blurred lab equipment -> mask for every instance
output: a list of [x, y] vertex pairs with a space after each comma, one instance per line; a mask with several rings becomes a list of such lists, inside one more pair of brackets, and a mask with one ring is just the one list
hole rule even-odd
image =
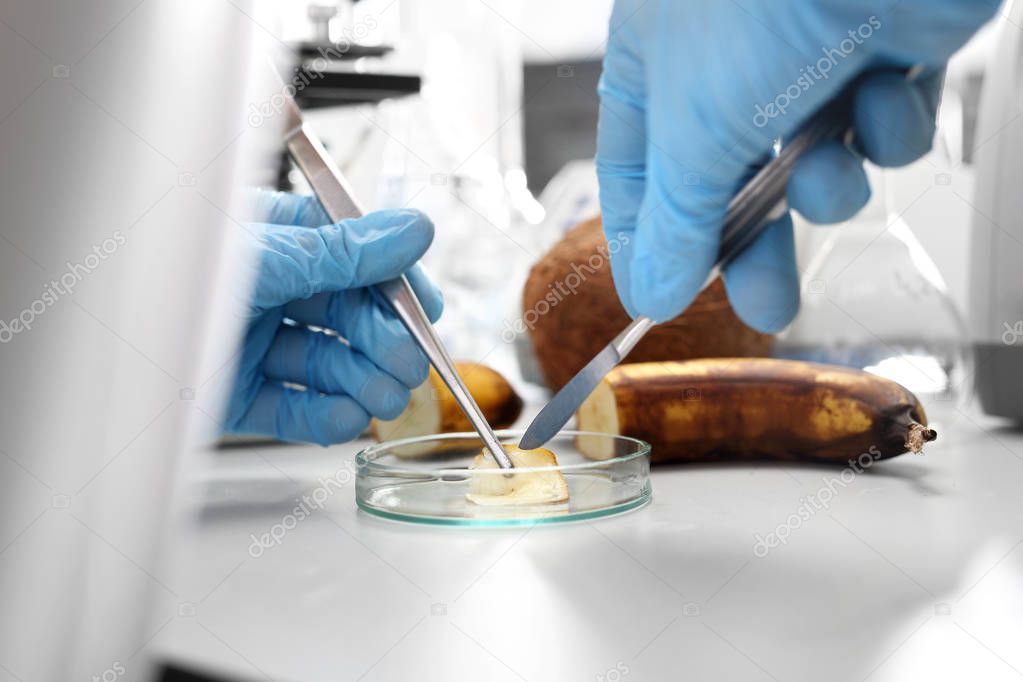
[[301, 57], [308, 59], [319, 57], [329, 60], [348, 60], [366, 57], [380, 57], [392, 51], [394, 47], [384, 44], [369, 44], [362, 42], [367, 31], [357, 31], [358, 23], [354, 10], [357, 0], [338, 0], [328, 4], [310, 3], [306, 9], [306, 15], [313, 28], [313, 35], [311, 39], [300, 41], [297, 46]]
[[313, 27], [314, 34], [311, 39], [298, 41], [295, 46], [299, 59], [295, 67], [297, 73], [309, 76], [293, 97], [305, 109], [362, 103], [375, 103], [389, 98], [418, 93], [421, 85], [420, 75], [413, 73], [396, 73], [378, 58], [387, 56], [395, 50], [394, 46], [383, 42], [373, 33], [379, 29], [379, 22], [372, 13], [362, 17], [355, 13], [356, 0], [340, 0], [333, 4], [310, 4], [306, 14]]
[[527, 61], [523, 69], [523, 86], [522, 109], [525, 167], [529, 188], [537, 194], [542, 194], [567, 163], [579, 160], [592, 160], [596, 150], [595, 134], [598, 122], [598, 104], [596, 93], [602, 66], [601, 59], [602, 51], [580, 59], [566, 54], [563, 59], [543, 54], [544, 61]]
[[[296, 44], [303, 58], [297, 74], [303, 86], [294, 96], [367, 209], [413, 207], [428, 213], [439, 228], [424, 264], [445, 294], [445, 312], [436, 329], [455, 357], [486, 358], [489, 364], [508, 365], [512, 358], [511, 347], [496, 340], [518, 294], [522, 275], [540, 253], [533, 245], [544, 211], [527, 188], [523, 167], [521, 34], [513, 27], [521, 2], [504, 3], [499, 14], [475, 0], [457, 0], [436, 4], [361, 1], [344, 4], [335, 17], [329, 7], [312, 9], [317, 28]], [[277, 188], [308, 192], [307, 182], [289, 165], [283, 167]], [[397, 78], [416, 78], [407, 90], [367, 87]], [[479, 305], [481, 296], [487, 297], [489, 305]]]
[[[532, 235], [531, 247], [538, 253], [543, 254], [573, 227], [599, 214], [599, 194], [595, 164], [592, 159], [569, 161], [548, 183], [538, 198], [544, 212], [544, 219]], [[502, 330], [502, 337], [510, 339], [520, 374], [524, 381], [544, 387], [545, 379], [528, 334], [516, 332], [510, 319]], [[523, 313], [521, 299], [510, 304], [509, 312], [513, 319], [520, 319]], [[522, 289], [528, 273], [524, 271], [513, 279], [517, 291]]]
[[443, 3], [401, 3], [402, 43], [393, 58], [397, 65], [416, 65], [423, 74], [423, 91], [416, 97], [385, 102], [371, 113], [375, 135], [382, 137], [376, 195], [356, 189], [371, 204], [381, 207], [413, 206], [428, 213], [438, 227], [433, 246], [423, 262], [445, 294], [445, 312], [436, 329], [454, 356], [481, 360], [505, 370], [512, 362], [511, 346], [500, 341], [501, 330], [519, 294], [523, 274], [540, 254], [533, 241], [544, 212], [527, 188], [523, 167], [521, 34], [513, 27], [521, 7], [519, 1], [503, 3], [500, 16], [477, 0], [455, 0]]
[[1020, 388], [1023, 384], [1023, 291], [1021, 269], [1023, 262], [1023, 194], [1018, 186], [1023, 173], [1023, 122], [1019, 117], [1020, 89], [1023, 82], [1023, 38], [1018, 27], [1023, 18], [1023, 2], [1011, 2], [985, 78], [975, 152], [977, 180], [973, 206], [972, 243], [970, 267], [970, 320], [976, 354], [976, 388], [982, 408], [989, 414], [1023, 421], [1023, 402], [1020, 398]]
[[971, 358], [965, 325], [938, 269], [902, 216], [891, 209], [892, 190], [889, 172], [870, 167], [875, 196], [856, 217], [832, 230], [802, 276], [802, 297], [800, 313], [775, 345], [775, 356], [812, 361], [863, 369], [900, 383], [923, 398], [954, 400], [968, 395]]
[[[154, 663], [143, 646], [172, 614], [192, 614], [201, 595], [177, 593], [167, 575], [163, 540], [185, 454], [217, 427], [213, 377], [230, 364], [242, 323], [230, 294], [246, 282], [230, 214], [236, 170], [250, 167], [237, 140], [247, 132], [245, 94], [259, 36], [252, 18], [261, 16], [254, 3], [184, 3], [162, 0], [143, 3], [112, 27], [110, 18], [121, 15], [107, 3], [16, 3], [4, 19], [34, 28], [29, 33], [53, 51], [44, 59], [22, 42], [32, 62], [19, 58], [0, 69], [0, 88], [25, 100], [4, 123], [0, 141], [4, 159], [0, 201], [4, 208], [2, 309], [6, 317], [31, 303], [51, 279], [68, 277], [78, 283], [37, 313], [36, 324], [2, 346], [0, 373], [12, 391], [0, 414], [4, 468], [0, 478], [3, 568], [0, 583], [0, 645], [4, 678], [58, 682], [79, 679], [150, 679]], [[44, 67], [46, 75], [30, 98], [18, 83], [29, 63]]]
[[[380, 22], [372, 12], [363, 17], [356, 14], [353, 1], [341, 0], [333, 4], [310, 4], [307, 9], [307, 18], [312, 25], [313, 37], [291, 42], [292, 51], [280, 59], [288, 71], [294, 99], [303, 110], [322, 109], [332, 110], [359, 105], [375, 105], [385, 100], [417, 94], [421, 91], [422, 80], [419, 74], [400, 70], [395, 71], [384, 58], [394, 53], [394, 46], [382, 42]], [[306, 190], [307, 186], [298, 173], [294, 173], [287, 152], [280, 153], [275, 188], [282, 191]], [[349, 130], [349, 144], [354, 143], [357, 152], [365, 135], [354, 134]]]

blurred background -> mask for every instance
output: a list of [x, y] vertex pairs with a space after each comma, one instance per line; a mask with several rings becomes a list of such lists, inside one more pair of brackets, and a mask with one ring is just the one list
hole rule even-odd
[[[593, 160], [599, 77], [611, 0], [371, 0], [328, 2], [224, 0], [0, 3], [0, 270], [0, 322], [27, 316], [31, 329], [0, 332], [4, 400], [0, 430], [0, 681], [146, 678], [152, 662], [174, 661], [162, 679], [208, 679], [182, 673], [196, 659], [245, 679], [261, 676], [249, 659], [300, 679], [330, 679], [337, 660], [368, 673], [404, 627], [373, 628], [425, 599], [395, 565], [447, 590], [446, 575], [462, 569], [484, 573], [511, 548], [475, 535], [431, 535], [366, 524], [346, 494], [337, 496], [330, 528], [308, 524], [280, 552], [254, 563], [248, 536], [280, 518], [280, 509], [357, 446], [245, 450], [250, 441], [214, 448], [238, 338], [252, 267], [239, 259], [240, 185], [308, 192], [282, 150], [275, 85], [265, 80], [267, 56], [288, 75], [299, 103], [367, 209], [411, 206], [429, 213], [438, 230], [425, 264], [446, 295], [446, 310], [437, 328], [454, 356], [486, 363], [509, 377], [533, 411], [549, 395], [528, 335], [507, 331], [522, 315], [522, 289], [531, 268], [570, 228], [600, 212]], [[1020, 419], [1019, 375], [983, 361], [1023, 343], [1023, 312], [1018, 301], [1019, 225], [1019, 45], [1002, 42], [1005, 69], [988, 73], [999, 38], [994, 26], [980, 33], [950, 64], [934, 151], [908, 168], [883, 173], [871, 168], [876, 193], [870, 206], [847, 226], [820, 228], [796, 219], [805, 306], [773, 352], [858, 366], [898, 380], [946, 412], [971, 400], [974, 385], [992, 385], [987, 412]], [[920, 516], [895, 542], [943, 569], [936, 592], [1008, 555], [1020, 519], [1008, 465], [951, 481], [974, 494]], [[729, 515], [746, 500], [705, 499], [689, 477], [687, 518], [647, 517], [656, 533], [704, 527], [734, 540], [744, 561], [749, 532]], [[577, 567], [540, 565], [565, 547], [586, 554], [591, 545], [552, 534], [516, 565], [544, 599], [557, 603], [571, 586], [551, 584]], [[954, 537], [932, 554], [902, 539], [922, 527]], [[578, 599], [566, 608], [578, 628], [595, 621], [601, 600]], [[784, 515], [789, 500], [771, 484], [755, 502]], [[84, 273], [69, 294], [47, 289], [67, 272]], [[460, 639], [463, 647], [448, 663], [456, 670], [466, 654], [488, 658]], [[912, 504], [933, 493], [913, 478]], [[880, 595], [888, 582], [852, 575]], [[629, 603], [668, 602], [649, 590]], [[356, 605], [363, 584], [380, 589]], [[707, 576], [733, 571], [707, 563]], [[626, 560], [611, 576], [637, 569]], [[998, 537], [977, 539], [980, 525]], [[877, 648], [865, 637], [859, 654]], [[556, 665], [543, 672], [567, 679]]]
[[[339, 92], [320, 94], [316, 80], [301, 94], [324, 108], [310, 117], [370, 207], [414, 206], [427, 212], [438, 226], [436, 242], [425, 261], [448, 299], [440, 331], [457, 356], [478, 359], [537, 384], [543, 381], [524, 334], [511, 345], [494, 341], [521, 315], [521, 289], [530, 267], [570, 228], [599, 212], [593, 157], [598, 107], [596, 92], [611, 2], [591, 2], [448, 2], [430, 6], [365, 0], [354, 4], [293, 6], [281, 11], [275, 30], [286, 42], [309, 41], [312, 59], [317, 36], [389, 48], [385, 55], [335, 61], [328, 67], [373, 83], [373, 102], [329, 102]], [[802, 317], [782, 339], [775, 354], [828, 360], [876, 369], [919, 391], [962, 399], [972, 366], [967, 328], [974, 166], [972, 157], [984, 70], [995, 44], [995, 30], [984, 30], [950, 65], [934, 152], [907, 168], [883, 173], [873, 168], [874, 201], [863, 214], [839, 231], [818, 229], [797, 218], [797, 241], [807, 304]], [[879, 322], [867, 333], [825, 306], [814, 306], [824, 282], [844, 271], [843, 288], [830, 294], [858, 319], [869, 313]], [[896, 288], [887, 318], [876, 310], [876, 296]], [[877, 336], [905, 351], [896, 361], [889, 350], [874, 348]], [[293, 170], [279, 185], [304, 191], [301, 178]], [[908, 310], [934, 322], [906, 329]], [[851, 264], [884, 272], [867, 277]], [[385, 78], [397, 79], [395, 91], [386, 90]], [[874, 290], [861, 291], [865, 279], [874, 279]], [[489, 304], [478, 305], [483, 291]], [[908, 270], [898, 263], [913, 260]]]

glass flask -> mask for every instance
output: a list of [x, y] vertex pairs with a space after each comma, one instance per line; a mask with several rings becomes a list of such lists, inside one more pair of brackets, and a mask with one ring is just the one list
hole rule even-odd
[[961, 404], [969, 394], [972, 359], [966, 326], [936, 265], [899, 212], [893, 210], [891, 173], [885, 172], [877, 195], [854, 220], [830, 229], [826, 240], [809, 263], [802, 280], [802, 302], [799, 316], [777, 342], [775, 356], [858, 368], [898, 382], [924, 400], [943, 400]]
[[521, 34], [511, 26], [522, 9], [521, 0], [502, 3], [501, 15], [476, 0], [453, 0], [441, 3], [400, 3], [402, 38], [393, 58], [411, 73], [422, 73], [423, 87], [419, 96], [385, 102], [375, 110], [373, 132], [383, 139], [375, 160], [380, 166], [376, 206], [419, 208], [430, 216], [436, 227], [435, 239], [422, 262], [444, 294], [446, 309], [436, 328], [453, 357], [482, 361], [505, 372], [515, 367], [512, 347], [500, 336], [518, 303], [526, 273], [543, 252], [532, 244], [544, 210], [528, 190], [524, 170], [522, 125], [523, 79]]

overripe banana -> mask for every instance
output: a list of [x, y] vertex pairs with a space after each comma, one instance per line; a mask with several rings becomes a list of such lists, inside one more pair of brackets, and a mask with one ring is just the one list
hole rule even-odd
[[[611, 372], [577, 411], [577, 429], [637, 437], [652, 444], [652, 462], [700, 462], [724, 460], [813, 460], [843, 462], [868, 452], [880, 460], [910, 451], [917, 452], [937, 435], [926, 427], [927, 419], [919, 400], [909, 391], [895, 382], [861, 371], [812, 363], [758, 358], [729, 358], [621, 365]], [[614, 456], [605, 440], [579, 438], [577, 445], [582, 454], [597, 460]]]
[[[409, 406], [394, 420], [371, 420], [371, 431], [376, 440], [382, 441], [445, 433], [472, 431], [473, 427], [436, 371], [431, 367], [428, 380], [412, 391]], [[513, 424], [522, 410], [523, 402], [509, 382], [498, 372], [482, 364], [458, 361], [455, 366], [469, 390], [491, 425], [496, 429], [507, 428]], [[409, 457], [436, 454], [437, 444], [415, 444], [396, 449], [396, 455]]]

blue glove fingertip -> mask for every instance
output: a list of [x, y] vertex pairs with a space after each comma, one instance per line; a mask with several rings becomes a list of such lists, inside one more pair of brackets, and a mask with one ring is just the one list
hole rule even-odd
[[797, 162], [789, 181], [787, 193], [789, 206], [811, 222], [819, 224], [837, 223], [851, 218], [866, 205], [871, 195], [869, 183], [861, 160], [839, 142], [828, 142], [810, 150]]
[[889, 71], [870, 76], [857, 91], [853, 114], [855, 128], [860, 147], [873, 162], [883, 167], [902, 167], [920, 158], [931, 149], [936, 127], [935, 115], [928, 98], [916, 83], [907, 80], [902, 71]]
[[614, 234], [605, 233], [607, 244], [607, 255], [609, 255], [612, 280], [620, 302], [630, 317], [635, 318], [639, 314], [632, 303], [631, 284], [631, 261], [634, 256], [633, 247], [634, 234], [626, 232], [619, 232]]
[[715, 210], [706, 210], [701, 196], [696, 191], [668, 193], [653, 190], [644, 199], [644, 207], [653, 206], [641, 212], [645, 217], [637, 229], [632, 263], [631, 282], [632, 301], [639, 313], [661, 323], [678, 316], [695, 299], [714, 264], [719, 246], [719, 228], [724, 216]]
[[392, 340], [393, 346], [386, 351], [390, 361], [388, 370], [394, 377], [408, 388], [412, 389], [417, 387], [428, 379], [430, 365], [423, 352], [404, 328], [396, 323], [394, 324], [401, 329], [395, 332], [396, 342]]
[[251, 218], [255, 222], [306, 227], [318, 227], [331, 222], [318, 200], [313, 196], [251, 188], [246, 191], [245, 198]]
[[444, 308], [443, 292], [432, 282], [422, 263], [418, 263], [406, 273], [409, 282], [421, 303], [426, 314], [431, 323], [436, 323], [440, 318]]
[[750, 327], [763, 333], [777, 333], [786, 327], [798, 312], [800, 297], [799, 276], [796, 265], [792, 221], [789, 215], [768, 227], [752, 245], [735, 259], [724, 273], [724, 280], [729, 299], [737, 315]]
[[350, 271], [350, 280], [344, 284], [346, 288], [369, 286], [397, 277], [410, 269], [424, 254], [432, 242], [434, 235], [434, 225], [424, 213], [410, 209], [376, 211], [359, 218], [321, 227], [320, 233], [336, 261], [347, 265]]
[[653, 256], [642, 255], [633, 262], [631, 293], [638, 314], [651, 318], [659, 323], [673, 319], [683, 312], [697, 295], [710, 270], [710, 266], [703, 268], [701, 264], [684, 262], [667, 254]]
[[397, 418], [403, 411], [409, 402], [411, 396], [410, 391], [407, 387], [399, 383], [389, 375], [381, 374], [368, 381], [360, 395], [360, 403], [367, 408], [372, 415], [380, 419], [389, 420]]

